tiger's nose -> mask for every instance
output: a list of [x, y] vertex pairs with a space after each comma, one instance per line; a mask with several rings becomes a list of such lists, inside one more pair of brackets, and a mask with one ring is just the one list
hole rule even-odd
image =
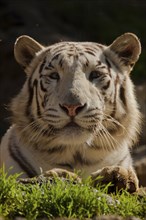
[[74, 117], [75, 116], [85, 108], [86, 104], [82, 105], [80, 104], [74, 105], [62, 104], [64, 105], [60, 105], [61, 109], [66, 112], [69, 116]]

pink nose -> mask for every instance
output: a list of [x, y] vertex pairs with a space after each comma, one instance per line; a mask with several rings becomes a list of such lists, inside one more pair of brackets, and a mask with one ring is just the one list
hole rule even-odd
[[71, 105], [63, 104], [65, 105], [60, 105], [60, 106], [69, 116], [73, 117], [77, 115], [85, 106], [86, 105]]

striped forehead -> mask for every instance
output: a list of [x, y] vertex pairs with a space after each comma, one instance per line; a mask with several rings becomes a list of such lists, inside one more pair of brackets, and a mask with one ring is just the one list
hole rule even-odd
[[98, 44], [85, 42], [81, 43], [75, 42], [62, 42], [64, 43], [59, 43], [51, 46], [48, 50], [48, 59], [47, 59], [49, 63], [53, 63], [55, 61], [60, 63], [61, 66], [64, 62], [72, 61], [75, 60], [80, 61], [84, 63], [90, 63], [90, 60], [93, 61], [93, 58], [98, 59], [97, 61], [99, 61], [100, 56], [103, 51], [104, 47], [104, 46]]

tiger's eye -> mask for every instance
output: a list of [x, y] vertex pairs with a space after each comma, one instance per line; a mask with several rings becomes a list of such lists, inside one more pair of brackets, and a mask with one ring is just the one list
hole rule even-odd
[[95, 79], [99, 78], [101, 75], [102, 74], [98, 71], [92, 71], [89, 76], [89, 80], [92, 81]]
[[55, 72], [51, 72], [53, 73], [50, 73], [49, 78], [54, 79], [52, 80], [57, 80], [57, 82], [60, 78], [59, 73]]

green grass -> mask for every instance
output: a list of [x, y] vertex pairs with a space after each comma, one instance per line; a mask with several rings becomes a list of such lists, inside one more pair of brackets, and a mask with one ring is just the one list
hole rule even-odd
[[81, 183], [75, 183], [71, 181], [56, 179], [52, 183], [50, 182], [39, 184], [26, 184], [18, 183], [16, 179], [19, 175], [8, 176], [2, 169], [0, 172], [0, 215], [9, 218], [7, 219], [12, 219], [16, 216], [25, 216], [29, 220], [33, 220], [39, 217], [48, 217], [49, 220], [56, 216], [63, 217], [77, 217], [81, 219], [90, 218], [96, 215], [100, 215], [115, 214], [123, 216], [137, 216], [143, 219], [146, 215], [146, 196], [140, 198], [140, 197], [135, 195], [131, 195], [125, 191], [119, 192], [121, 193], [107, 195], [108, 186], [104, 187], [98, 186], [95, 188], [91, 187], [90, 180], [87, 180]]

